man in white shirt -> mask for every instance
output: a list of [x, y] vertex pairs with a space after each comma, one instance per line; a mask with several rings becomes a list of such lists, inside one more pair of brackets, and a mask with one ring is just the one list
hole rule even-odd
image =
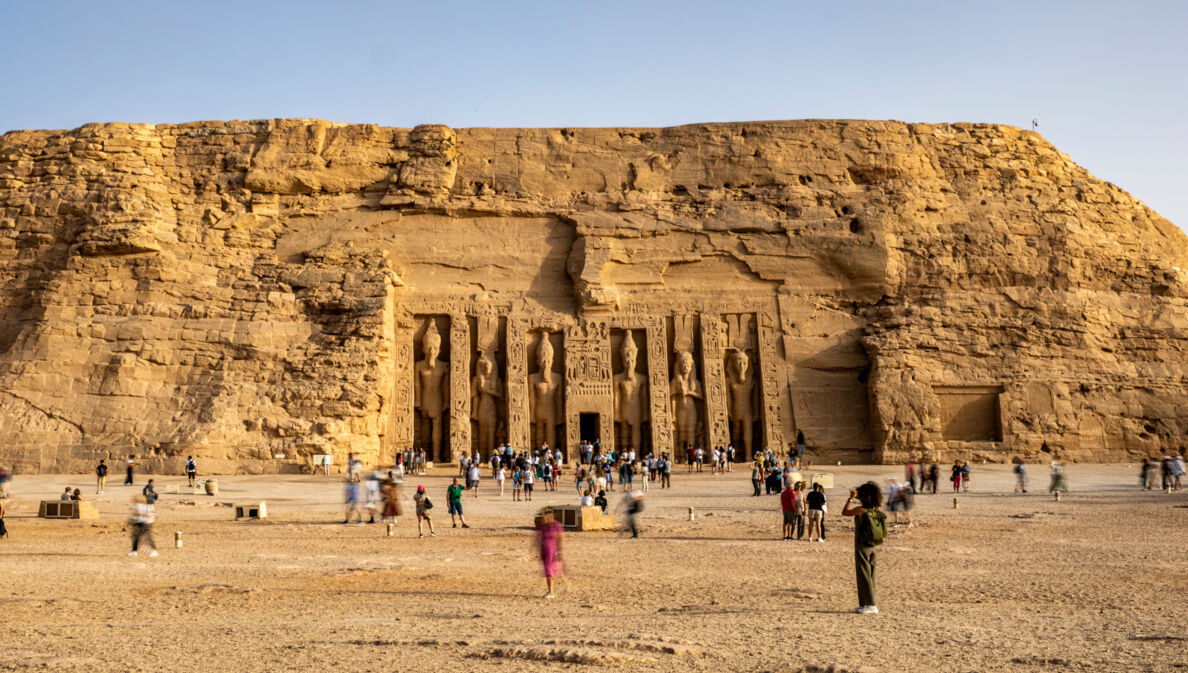
[[329, 476], [331, 467], [333, 462], [332, 454], [328, 453], [322, 454], [322, 459], [321, 463], [323, 471], [323, 476]]

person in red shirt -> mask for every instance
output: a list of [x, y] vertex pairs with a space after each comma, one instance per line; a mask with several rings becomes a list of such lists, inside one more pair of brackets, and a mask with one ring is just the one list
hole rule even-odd
[[798, 495], [795, 489], [791, 488], [787, 488], [781, 492], [780, 497], [781, 507], [783, 518], [783, 540], [793, 540], [795, 536], [795, 527], [798, 509]]

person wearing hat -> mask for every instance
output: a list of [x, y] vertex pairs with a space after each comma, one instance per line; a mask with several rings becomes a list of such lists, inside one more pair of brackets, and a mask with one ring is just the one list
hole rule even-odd
[[433, 504], [426, 493], [423, 485], [418, 485], [416, 494], [414, 496], [415, 509], [417, 518], [418, 532], [418, 537], [423, 538], [422, 526], [422, 522], [427, 522], [431, 537], [436, 537], [431, 517], [431, 511]]

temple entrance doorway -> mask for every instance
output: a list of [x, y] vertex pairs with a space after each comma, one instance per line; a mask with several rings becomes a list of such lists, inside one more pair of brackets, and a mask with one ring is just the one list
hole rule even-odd
[[[581, 413], [579, 416], [579, 438], [587, 441], [591, 443], [600, 442], [600, 414], [596, 413]], [[610, 447], [602, 447], [605, 449]]]

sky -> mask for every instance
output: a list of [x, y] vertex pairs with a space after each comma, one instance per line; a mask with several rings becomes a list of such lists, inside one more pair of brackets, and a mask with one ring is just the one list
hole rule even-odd
[[1037, 119], [1039, 132], [1095, 175], [1120, 186], [1184, 229], [1188, 220], [1188, 1], [873, 2], [836, 0], [767, 2], [729, 1], [466, 2], [236, 1], [172, 2], [0, 0], [0, 129], [72, 128], [91, 122], [175, 123], [195, 120], [299, 117], [406, 127], [433, 122], [459, 127], [662, 126], [701, 122], [817, 118], [895, 119], [912, 122], [989, 122], [1028, 127]]

